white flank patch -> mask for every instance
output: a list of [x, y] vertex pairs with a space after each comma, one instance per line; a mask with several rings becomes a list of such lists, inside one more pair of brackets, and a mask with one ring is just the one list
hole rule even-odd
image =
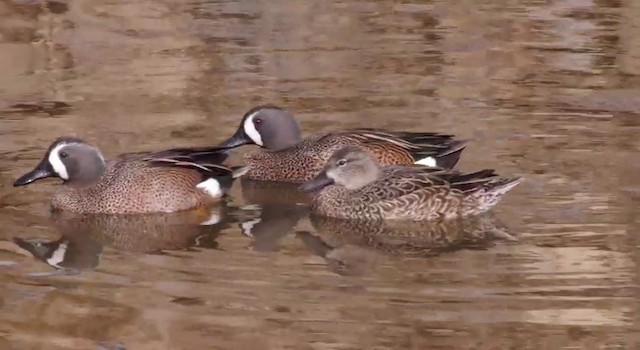
[[67, 170], [59, 155], [60, 150], [69, 144], [61, 143], [54, 148], [50, 153], [48, 159], [49, 162], [53, 168], [53, 170], [57, 173], [60, 178], [64, 180], [68, 180], [69, 178]]
[[246, 222], [241, 223], [241, 229], [243, 234], [249, 237], [253, 238], [252, 230], [255, 225], [261, 222], [261, 218], [257, 218]]
[[436, 159], [433, 157], [426, 157], [424, 158], [419, 160], [414, 163], [415, 164], [431, 167], [436, 167], [437, 165]]
[[257, 130], [254, 124], [254, 117], [260, 112], [258, 111], [246, 118], [244, 122], [244, 130], [247, 135], [259, 146], [263, 146], [263, 142], [260, 134]]
[[66, 243], [61, 243], [58, 248], [54, 251], [51, 257], [46, 260], [49, 265], [58, 268], [62, 267], [59, 264], [63, 262], [65, 257], [66, 251], [68, 247]]
[[222, 190], [220, 184], [217, 180], [213, 178], [210, 178], [196, 185], [196, 187], [202, 190], [214, 198], [218, 198], [222, 196]]
[[216, 212], [212, 212], [208, 219], [207, 220], [200, 223], [199, 225], [204, 226], [213, 225], [218, 224], [221, 220], [221, 216]]

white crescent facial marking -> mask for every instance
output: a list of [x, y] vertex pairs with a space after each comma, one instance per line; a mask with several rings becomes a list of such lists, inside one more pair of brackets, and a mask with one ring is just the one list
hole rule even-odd
[[65, 257], [66, 251], [68, 247], [66, 243], [61, 243], [58, 248], [54, 251], [51, 257], [46, 260], [49, 265], [58, 268], [62, 267], [59, 264], [63, 262]]
[[60, 150], [69, 145], [65, 143], [61, 143], [56, 146], [52, 150], [49, 155], [48, 160], [51, 165], [53, 169], [58, 175], [62, 180], [68, 180], [69, 176], [66, 167], [62, 161], [59, 154]]
[[425, 157], [415, 162], [414, 164], [422, 165], [430, 167], [436, 167], [437, 165], [436, 159], [433, 157]]
[[255, 143], [260, 146], [263, 146], [263, 142], [260, 134], [256, 128], [254, 124], [254, 117], [261, 111], [257, 111], [245, 119], [243, 127], [245, 132], [253, 141]]
[[217, 180], [213, 178], [210, 178], [196, 185], [196, 187], [202, 190], [212, 197], [217, 198], [221, 197], [223, 193], [220, 184]]

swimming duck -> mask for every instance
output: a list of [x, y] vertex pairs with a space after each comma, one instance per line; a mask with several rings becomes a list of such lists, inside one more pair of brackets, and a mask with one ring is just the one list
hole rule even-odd
[[241, 175], [241, 169], [233, 169], [220, 165], [228, 156], [228, 151], [215, 148], [178, 148], [155, 152], [125, 153], [112, 160], [106, 160], [97, 148], [78, 138], [72, 137], [60, 137], [51, 144], [42, 160], [35, 168], [15, 181], [13, 186], [24, 186], [43, 178], [56, 177], [62, 179], [63, 183], [53, 195], [52, 204], [53, 209], [82, 213], [122, 214], [127, 213], [173, 212], [200, 207], [219, 201], [233, 181], [234, 176]]
[[466, 145], [465, 141], [455, 140], [452, 135], [428, 132], [389, 131], [369, 128], [350, 129], [315, 135], [302, 139], [299, 126], [294, 117], [282, 108], [271, 105], [262, 105], [249, 110], [243, 117], [235, 134], [218, 146], [232, 148], [248, 144], [256, 144], [264, 149], [244, 156], [247, 167], [246, 177], [255, 180], [300, 183], [310, 180], [319, 172], [333, 153], [342, 147], [350, 145], [360, 147], [370, 152], [377, 162], [382, 165], [403, 165], [418, 164], [448, 168], [454, 167]]
[[311, 206], [312, 213], [335, 218], [377, 220], [412, 220], [416, 221], [459, 218], [484, 213], [498, 203], [504, 194], [521, 182], [521, 177], [501, 178], [491, 169], [465, 174], [455, 170], [431, 168], [422, 166], [380, 166], [369, 152], [354, 146], [348, 146], [340, 149], [333, 154], [322, 171], [313, 179], [300, 186], [301, 190], [307, 192], [319, 191], [314, 196]]

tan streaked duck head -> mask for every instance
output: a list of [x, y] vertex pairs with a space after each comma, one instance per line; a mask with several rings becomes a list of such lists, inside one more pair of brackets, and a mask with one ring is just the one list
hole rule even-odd
[[240, 124], [235, 134], [225, 141], [220, 144], [219, 147], [226, 148], [233, 148], [244, 145], [253, 144], [263, 147], [270, 150], [280, 150], [294, 145], [301, 140], [299, 125], [293, 116], [283, 109], [279, 107], [271, 105], [263, 105], [252, 108], [244, 115]]
[[61, 179], [66, 183], [73, 183], [77, 184], [90, 183], [98, 179], [104, 173], [106, 166], [104, 158], [98, 149], [77, 138], [71, 137], [60, 137], [53, 142], [48, 149], [44, 157], [40, 162], [33, 170], [22, 176], [14, 182], [14, 186], [20, 186], [27, 185], [37, 180], [52, 177], [56, 177]]
[[373, 182], [379, 178], [381, 174], [381, 170], [371, 154], [358, 147], [352, 146], [346, 146], [335, 152], [328, 161], [323, 170], [313, 179], [300, 186], [300, 190], [307, 192], [316, 191], [333, 184], [344, 187], [349, 190], [355, 190], [363, 187]]

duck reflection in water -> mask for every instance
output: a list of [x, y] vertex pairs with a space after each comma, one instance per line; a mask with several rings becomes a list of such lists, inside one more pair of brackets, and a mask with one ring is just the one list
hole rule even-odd
[[243, 177], [240, 181], [242, 188], [243, 201], [250, 204], [241, 207], [240, 213], [237, 217], [240, 229], [244, 235], [252, 239], [251, 248], [256, 251], [279, 251], [279, 241], [293, 231], [300, 220], [308, 215], [311, 196], [298, 190], [298, 185], [292, 184], [248, 179]]
[[311, 251], [325, 259], [330, 270], [341, 275], [361, 275], [371, 271], [384, 256], [429, 257], [464, 249], [486, 249], [495, 246], [497, 242], [508, 242], [517, 241], [516, 237], [510, 233], [508, 228], [491, 213], [479, 216], [455, 220], [447, 220], [435, 222], [424, 222], [408, 221], [402, 222], [346, 220], [313, 215], [309, 218], [316, 232], [312, 233], [303, 231], [296, 234]]
[[101, 244], [90, 236], [79, 234], [63, 235], [59, 239], [50, 241], [43, 239], [26, 239], [15, 237], [13, 240], [19, 247], [26, 250], [37, 259], [54, 268], [60, 272], [55, 274], [78, 274], [83, 270], [91, 270], [96, 268], [99, 264], [100, 258], [103, 248]]
[[229, 226], [226, 206], [220, 205], [209, 208], [175, 213], [162, 214], [130, 215], [79, 214], [59, 211], [52, 212], [53, 224], [62, 235], [56, 240], [13, 238], [16, 244], [29, 252], [39, 260], [55, 268], [62, 274], [78, 273], [83, 270], [96, 269], [100, 262], [100, 256], [105, 246], [112, 248], [120, 252], [138, 254], [162, 254], [172, 250], [187, 250], [193, 247], [218, 249], [217, 237], [220, 231]]

